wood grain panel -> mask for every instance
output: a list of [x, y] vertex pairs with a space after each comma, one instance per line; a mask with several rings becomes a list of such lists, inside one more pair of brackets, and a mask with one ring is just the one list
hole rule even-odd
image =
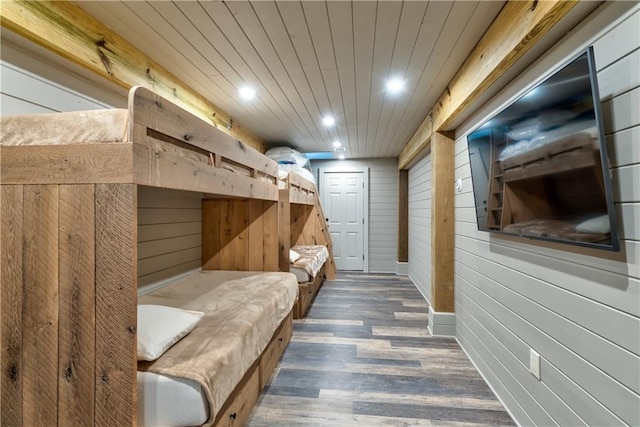
[[278, 217], [278, 231], [279, 271], [284, 272], [290, 272], [290, 262], [289, 251], [291, 243], [291, 216], [289, 198], [289, 190], [279, 190]]
[[409, 205], [408, 182], [409, 177], [408, 170], [399, 170], [398, 197], [398, 252], [397, 256], [399, 262], [408, 262], [409, 252], [408, 253], [409, 230], [408, 225]]
[[264, 207], [263, 202], [259, 200], [247, 200], [248, 210], [248, 270], [255, 271], [259, 271], [263, 270], [263, 247], [268, 237], [264, 235], [265, 227], [264, 216], [263, 218]]
[[221, 245], [221, 229], [220, 231], [221, 215], [220, 202], [213, 200], [203, 200], [202, 205], [202, 268], [208, 270], [217, 270], [221, 269], [220, 249]]
[[432, 272], [431, 282], [432, 288], [432, 297], [431, 304], [436, 312], [454, 312], [454, 187], [454, 142], [451, 135], [446, 135], [439, 133], [435, 133], [432, 138], [431, 148], [432, 164], [432, 207], [431, 230]]
[[221, 238], [220, 270], [248, 270], [249, 243], [248, 222], [248, 208], [246, 203], [243, 201], [230, 200], [222, 202], [221, 222], [220, 226]]
[[59, 350], [58, 373], [58, 402], [59, 408], [58, 425], [94, 425], [95, 362], [95, 210], [93, 185], [60, 185], [59, 239]]
[[263, 214], [263, 249], [262, 258], [263, 262], [262, 267], [262, 271], [278, 271], [279, 259], [279, 243], [278, 204], [277, 202], [263, 201], [265, 208]]
[[41, 146], [10, 146], [3, 147], [2, 160], [3, 165], [0, 177], [3, 183], [10, 184], [18, 184], [87, 183], [106, 182], [119, 183], [132, 182], [132, 147], [128, 144], [116, 144], [100, 143], [102, 144]]
[[0, 232], [2, 236], [0, 243], [0, 330], [1, 342], [0, 355], [2, 362], [1, 376], [2, 390], [0, 401], [1, 408], [0, 425], [23, 425], [23, 391], [24, 373], [22, 332], [24, 328], [23, 313], [24, 296], [23, 265], [23, 185], [0, 185]]
[[23, 224], [24, 265], [23, 324], [23, 397], [24, 425], [56, 425], [58, 417], [58, 374], [58, 272], [58, 228], [59, 214], [57, 185], [31, 185], [24, 187]]
[[137, 234], [136, 208], [137, 190], [135, 185], [125, 184], [98, 184], [95, 191], [96, 209], [96, 244], [95, 248], [96, 264], [96, 374], [95, 378], [96, 388], [95, 425], [108, 427], [116, 425], [123, 426], [134, 425], [136, 413], [136, 333], [137, 251], [136, 246]]
[[132, 105], [133, 116], [132, 120], [136, 123], [145, 126], [179, 141], [222, 156], [226, 158], [268, 174], [277, 177], [277, 166], [276, 162], [265, 156], [259, 151], [252, 147], [213, 127], [209, 123], [199, 120], [176, 103], [174, 97], [166, 99], [144, 87], [137, 87], [130, 97], [130, 105]]

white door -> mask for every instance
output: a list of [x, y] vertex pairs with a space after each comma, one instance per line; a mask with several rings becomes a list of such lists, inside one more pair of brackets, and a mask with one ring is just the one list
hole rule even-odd
[[364, 172], [335, 172], [325, 171], [323, 175], [322, 188], [323, 206], [328, 222], [333, 245], [333, 256], [338, 270], [364, 271]]

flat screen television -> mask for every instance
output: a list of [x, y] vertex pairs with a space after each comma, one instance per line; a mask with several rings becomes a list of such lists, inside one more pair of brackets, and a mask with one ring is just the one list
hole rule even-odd
[[592, 47], [563, 66], [471, 133], [467, 139], [478, 226], [479, 230], [618, 251], [619, 246], [605, 138]]

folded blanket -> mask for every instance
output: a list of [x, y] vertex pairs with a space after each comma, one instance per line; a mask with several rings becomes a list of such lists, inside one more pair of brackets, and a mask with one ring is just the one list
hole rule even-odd
[[298, 286], [295, 277], [289, 273], [262, 273], [217, 284], [211, 279], [216, 276], [207, 272], [200, 272], [139, 298], [139, 303], [166, 305], [206, 313], [199, 325], [188, 335], [172, 347], [154, 362], [142, 362], [138, 364], [138, 370], [190, 379], [200, 383], [210, 404], [209, 419], [206, 425], [211, 425], [222, 406], [248, 370], [264, 351], [278, 327], [292, 309], [297, 295]]
[[299, 254], [300, 256], [295, 262], [291, 263], [292, 266], [304, 269], [311, 277], [315, 278], [315, 277], [328, 258], [329, 256], [327, 247], [323, 245], [294, 245], [291, 249]]

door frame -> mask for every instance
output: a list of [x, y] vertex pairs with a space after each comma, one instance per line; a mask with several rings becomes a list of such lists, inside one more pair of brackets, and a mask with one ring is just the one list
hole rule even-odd
[[324, 182], [324, 173], [363, 173], [363, 181], [364, 185], [363, 192], [363, 214], [364, 218], [363, 231], [363, 254], [364, 256], [363, 273], [369, 273], [369, 167], [332, 166], [330, 167], [319, 167], [317, 180], [319, 193], [321, 202], [324, 206], [324, 190], [322, 186]]

